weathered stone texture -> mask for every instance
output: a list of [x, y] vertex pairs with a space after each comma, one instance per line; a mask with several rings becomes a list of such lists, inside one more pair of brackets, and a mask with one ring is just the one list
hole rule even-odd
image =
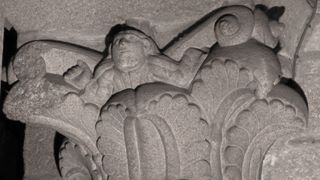
[[25, 165], [24, 178], [28, 180], [39, 179], [49, 179], [56, 180], [60, 177], [56, 164], [54, 157], [54, 143], [55, 131], [51, 130], [51, 129], [39, 126], [31, 126], [27, 125], [26, 127], [24, 145], [24, 163]]
[[301, 87], [306, 96], [308, 102], [309, 110], [309, 127], [320, 127], [320, 111], [319, 113], [320, 105], [320, 99], [319, 101], [320, 93], [320, 63], [319, 59], [320, 55], [320, 48], [319, 44], [320, 40], [320, 14], [317, 13], [308, 30], [303, 43], [300, 50], [295, 69], [296, 73], [295, 78], [294, 78]]
[[[64, 41], [77, 43], [89, 47], [100, 50], [104, 50], [104, 38], [112, 26], [120, 23], [124, 23], [126, 19], [137, 18], [148, 19], [159, 34], [155, 34], [160, 46], [162, 46], [175, 36], [177, 31], [182, 30], [186, 25], [190, 24], [204, 15], [222, 4], [223, 0], [205, 0], [201, 1], [195, 0], [180, 0], [176, 1], [164, 0], [160, 1], [156, 0], [111, 0], [113, 1], [99, 0], [90, 1], [82, 0], [63, 0], [58, 2], [47, 0], [31, 0], [27, 1], [21, 0], [4, 0], [6, 16], [19, 33], [20, 44], [31, 40], [43, 38], [52, 39], [56, 39]], [[164, 37], [162, 33], [167, 34]]]
[[[265, 9], [254, 9], [253, 1], [239, 0], [179, 0], [175, 1], [137, 0], [103, 1], [65, 0], [58, 2], [46, 0], [5, 0], [5, 15], [19, 33], [19, 43], [41, 38], [60, 40], [75, 43], [98, 50], [104, 49], [104, 38], [112, 26], [124, 22], [143, 31], [125, 30], [113, 35], [109, 54], [97, 65], [102, 56], [100, 52], [92, 51], [60, 42], [36, 41], [20, 48], [12, 64], [15, 77], [19, 80], [10, 91], [3, 108], [8, 117], [34, 126], [27, 126], [24, 150], [25, 164], [25, 179], [60, 179], [54, 157], [54, 131], [47, 128], [53, 128], [69, 138], [59, 151], [59, 168], [64, 179], [149, 179], [255, 179], [261, 175], [263, 180], [272, 180], [276, 179], [291, 180], [313, 179], [319, 177], [320, 164], [318, 131], [308, 131], [308, 120], [310, 129], [320, 126], [320, 90], [320, 63], [317, 59], [320, 55], [320, 14], [316, 14], [300, 48], [299, 42], [312, 11], [309, 1], [294, 0], [290, 1], [256, 0], [269, 8], [273, 6], [286, 6], [286, 12], [279, 20], [286, 25], [281, 37], [277, 28], [284, 27], [278, 22], [269, 20]], [[189, 38], [180, 46], [174, 46], [169, 57], [160, 48], [204, 15], [223, 5], [243, 4], [245, 6], [235, 6], [218, 9], [203, 30], [196, 31], [196, 36]], [[282, 83], [280, 76], [290, 77], [299, 47], [299, 57], [295, 67], [294, 78], [301, 87], [309, 102], [310, 116], [302, 96], [293, 89]], [[189, 47], [179, 63], [170, 58], [176, 58]], [[282, 48], [277, 54], [273, 49], [279, 41]], [[210, 46], [215, 43], [211, 49], [202, 46]]]
[[277, 140], [269, 151], [265, 157], [263, 165], [264, 165], [262, 172], [261, 179], [264, 180], [314, 180], [319, 178], [320, 174], [320, 161], [319, 152], [320, 154], [319, 145], [319, 134], [315, 132], [310, 132], [310, 134], [306, 133], [300, 134], [290, 135]]

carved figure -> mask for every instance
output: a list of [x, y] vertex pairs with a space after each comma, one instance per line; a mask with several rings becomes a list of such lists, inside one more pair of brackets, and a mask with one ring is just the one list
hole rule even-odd
[[165, 55], [161, 54], [155, 42], [143, 33], [137, 30], [128, 30], [119, 32], [115, 37], [110, 49], [111, 57], [104, 58], [102, 61], [97, 67], [93, 75], [87, 64], [83, 62], [78, 62], [78, 64], [67, 71], [64, 76], [65, 80], [79, 89], [84, 89], [82, 96], [85, 101], [100, 105], [104, 104], [113, 93], [129, 88], [136, 88], [138, 85], [150, 82], [162, 82], [174, 85], [183, 88], [188, 88], [196, 73], [206, 57], [206, 52], [198, 49], [192, 48], [187, 49], [179, 63]]
[[[244, 6], [231, 6], [216, 10], [214, 15], [205, 23], [213, 23], [217, 42], [209, 51], [192, 48], [186, 50], [179, 63], [161, 52], [154, 41], [144, 33], [133, 29], [121, 31], [115, 35], [109, 50], [109, 56], [105, 57], [99, 64], [80, 61], [64, 74], [64, 82], [61, 75], [49, 72], [42, 54], [48, 44], [35, 43], [20, 49], [13, 64], [14, 71], [19, 81], [11, 90], [4, 105], [4, 111], [8, 116], [26, 123], [42, 124], [55, 129], [69, 138], [60, 149], [59, 165], [63, 179], [73, 179], [77, 178], [99, 180], [181, 179], [232, 179], [255, 180], [261, 177], [266, 155], [278, 140], [290, 134], [303, 132], [308, 124], [308, 110], [307, 105], [301, 96], [291, 88], [280, 83], [281, 66], [273, 48], [278, 44], [278, 36], [282, 26], [276, 22], [269, 24], [269, 20], [264, 12], [258, 9], [254, 10]], [[289, 143], [299, 144], [302, 139], [297, 139]], [[92, 57], [101, 57], [97, 54]]]

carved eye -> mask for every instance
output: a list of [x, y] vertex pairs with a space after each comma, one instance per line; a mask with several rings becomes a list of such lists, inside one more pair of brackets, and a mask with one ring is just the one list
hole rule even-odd
[[132, 35], [127, 35], [125, 38], [130, 42], [136, 42], [138, 39], [136, 36]]
[[120, 38], [115, 38], [113, 42], [113, 44], [118, 44], [120, 40]]
[[122, 45], [129, 42], [126, 38], [122, 37], [115, 39], [114, 44]]

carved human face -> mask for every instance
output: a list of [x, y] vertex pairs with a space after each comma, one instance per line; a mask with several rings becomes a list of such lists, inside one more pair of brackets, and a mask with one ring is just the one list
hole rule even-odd
[[137, 69], [144, 64], [144, 63], [146, 59], [146, 54], [145, 49], [144, 40], [132, 33], [126, 32], [122, 33], [121, 33], [116, 36], [113, 42], [111, 52], [112, 50], [112, 57], [115, 64], [118, 69], [122, 71], [127, 72]]

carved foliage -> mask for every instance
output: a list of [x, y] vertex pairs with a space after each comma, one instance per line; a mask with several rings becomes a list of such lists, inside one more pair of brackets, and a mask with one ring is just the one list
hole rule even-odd
[[211, 131], [210, 141], [212, 146], [211, 149], [211, 157], [210, 161], [212, 172], [212, 176], [218, 179], [222, 179], [220, 160], [220, 145], [222, 138], [221, 128], [226, 117], [236, 108], [241, 104], [253, 98], [252, 92], [247, 88], [254, 80], [252, 72], [245, 68], [241, 68], [234, 60], [223, 61], [218, 59], [213, 59], [202, 66], [192, 86], [191, 96], [197, 100], [199, 105], [205, 113], [205, 115], [209, 120]]
[[214, 121], [218, 124], [217, 120], [213, 120], [216, 113], [218, 109], [224, 98], [232, 92], [238, 89], [247, 88], [253, 80], [253, 74], [248, 69], [239, 67], [235, 61], [231, 60], [223, 61], [218, 59], [214, 59], [205, 63], [200, 70], [192, 85], [192, 89], [191, 96], [198, 100], [206, 114], [211, 119], [210, 124]]
[[[177, 156], [173, 157], [176, 154], [171, 153], [172, 157], [172, 161], [177, 161], [173, 158], [179, 158], [180, 166], [180, 178], [190, 179], [199, 178], [210, 178], [209, 152], [210, 144], [207, 140], [209, 138], [208, 123], [202, 116], [199, 107], [188, 100], [187, 96], [179, 95], [172, 96], [168, 94], [163, 95], [157, 100], [152, 101], [148, 108], [150, 114], [156, 115], [161, 118], [164, 124], [158, 123], [162, 121], [153, 120], [154, 124], [159, 124], [158, 127], [162, 127], [160, 133], [164, 136], [171, 136], [172, 139], [164, 139], [164, 143], [169, 144], [176, 142], [176, 150]], [[166, 154], [169, 154], [170, 148], [171, 147], [165, 147]], [[167, 132], [171, 130], [171, 134]]]
[[106, 106], [102, 113], [102, 120], [97, 126], [98, 135], [101, 136], [98, 142], [98, 146], [104, 157], [103, 161], [104, 168], [109, 175], [111, 179], [210, 179], [209, 151], [210, 145], [207, 140], [208, 138], [208, 124], [201, 115], [200, 110], [187, 95], [178, 93], [160, 93], [155, 97], [150, 99], [141, 106], [132, 106], [127, 107], [123, 104], [116, 104], [112, 103]]
[[221, 165], [223, 177], [230, 179], [253, 179], [257, 179], [259, 176], [259, 170], [265, 153], [273, 142], [282, 135], [299, 130], [297, 127], [306, 127], [305, 117], [301, 117], [297, 112], [298, 110], [291, 105], [278, 99], [270, 99], [272, 98], [264, 100], [256, 100], [251, 103], [245, 108], [241, 108], [240, 112], [236, 113], [232, 116], [227, 121], [222, 129], [222, 141], [220, 149]]
[[89, 179], [102, 180], [101, 172], [100, 171], [99, 167], [95, 164], [94, 159], [95, 158], [82, 147], [73, 143], [68, 140], [66, 140], [62, 145], [60, 149], [59, 160], [59, 166], [62, 177], [66, 180], [79, 179]]
[[[299, 131], [306, 127], [307, 109], [301, 97], [286, 86], [277, 85], [281, 71], [279, 62], [274, 53], [263, 45], [257, 42], [268, 43], [258, 38], [266, 37], [264, 33], [271, 35], [271, 31], [261, 31], [262, 35], [255, 37], [252, 33], [258, 33], [259, 26], [253, 16], [258, 14], [247, 8], [235, 6], [228, 9], [222, 9], [214, 20], [216, 24], [215, 29], [219, 45], [215, 45], [193, 81], [189, 91], [171, 86], [157, 83], [143, 85], [134, 90], [125, 90], [111, 97], [99, 113], [99, 108], [94, 105], [84, 103], [75, 92], [75, 90], [60, 82], [51, 74], [46, 73], [41, 66], [46, 66], [41, 58], [25, 56], [32, 59], [36, 64], [35, 68], [24, 69], [24, 63], [28, 63], [20, 55], [16, 61], [17, 75], [20, 81], [14, 88], [6, 101], [5, 108], [6, 113], [16, 118], [21, 118], [25, 122], [30, 121], [34, 123], [47, 125], [61, 131], [82, 147], [71, 142], [65, 143], [61, 151], [61, 172], [66, 179], [79, 178], [91, 178], [96, 179], [107, 178], [99, 175], [104, 173], [99, 171], [101, 167], [109, 175], [108, 179], [122, 180], [159, 179], [201, 179], [234, 180], [238, 179], [249, 180], [259, 179], [262, 162], [267, 151], [278, 138], [287, 134]], [[243, 30], [244, 34], [237, 34], [241, 25], [247, 23]], [[102, 153], [102, 160], [98, 158], [95, 163], [92, 155], [98, 155]], [[237, 16], [249, 17], [248, 21], [242, 19], [237, 23]], [[32, 109], [31, 113], [24, 111], [18, 112], [16, 109]], [[269, 46], [274, 47], [277, 42], [276, 38]], [[263, 23], [268, 24], [265, 15], [261, 15], [264, 19]], [[42, 47], [34, 47], [33, 51], [38, 51]]]
[[259, 179], [263, 156], [276, 139], [286, 134], [298, 131], [307, 126], [307, 109], [305, 104], [300, 96], [288, 87], [282, 85], [278, 85], [267, 91], [268, 93], [266, 97], [261, 99], [255, 95], [253, 90], [257, 91], [257, 83], [260, 84], [259, 79], [255, 78], [254, 72], [255, 70], [247, 66], [239, 65], [244, 62], [240, 59], [226, 60], [217, 58], [207, 61], [200, 70], [192, 86], [191, 96], [197, 100], [197, 104], [205, 112], [204, 117], [208, 117], [211, 128], [211, 134], [210, 141], [212, 146], [210, 163], [212, 170], [212, 176], [216, 179], [241, 179], [245, 180], [252, 179]]
[[97, 125], [97, 131], [99, 138], [97, 145], [100, 152], [104, 155], [103, 162], [104, 168], [107, 174], [109, 174], [111, 179], [128, 179], [128, 174], [126, 149], [123, 130], [124, 126], [124, 121], [127, 116], [126, 107], [120, 104], [118, 105], [111, 105], [103, 110], [102, 110], [101, 114], [101, 118], [106, 120], [99, 121]]

